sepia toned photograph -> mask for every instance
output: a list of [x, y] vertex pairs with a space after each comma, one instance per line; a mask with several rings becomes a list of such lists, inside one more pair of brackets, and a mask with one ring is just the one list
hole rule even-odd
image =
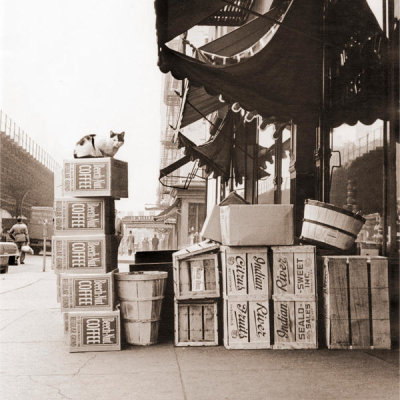
[[0, 399], [5, 400], [399, 400], [400, 193], [399, 0], [0, 0]]

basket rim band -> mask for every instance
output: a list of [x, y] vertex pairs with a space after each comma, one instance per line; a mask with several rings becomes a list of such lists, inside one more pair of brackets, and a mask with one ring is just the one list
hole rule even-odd
[[305, 204], [322, 207], [325, 208], [350, 216], [364, 223], [367, 222], [365, 218], [359, 214], [355, 214], [354, 212], [342, 208], [329, 203], [325, 203], [320, 201], [309, 199], [305, 200]]
[[334, 227], [331, 225], [323, 223], [318, 221], [307, 219], [303, 219], [303, 222], [313, 223], [314, 224], [329, 228], [333, 230], [335, 230], [341, 233], [351, 237], [354, 239], [358, 238], [356, 237], [358, 236], [354, 234], [345, 230], [335, 227]]

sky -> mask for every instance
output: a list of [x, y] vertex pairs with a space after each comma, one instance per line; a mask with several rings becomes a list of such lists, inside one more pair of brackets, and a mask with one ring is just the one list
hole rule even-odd
[[115, 157], [129, 163], [129, 200], [119, 202], [117, 208], [125, 210], [143, 210], [145, 203], [155, 203], [159, 167], [160, 110], [162, 75], [157, 66], [157, 53], [154, 6], [153, 1], [111, 0], [0, 0], [0, 108], [19, 126], [59, 162], [72, 157], [74, 145], [84, 135], [94, 133], [107, 136], [110, 130], [117, 132], [125, 131], [125, 143]]
[[[85, 134], [107, 135], [111, 129], [116, 132], [125, 131], [125, 144], [117, 153], [116, 158], [127, 161], [129, 168], [129, 199], [117, 203], [117, 209], [138, 211], [144, 208], [145, 204], [155, 203], [159, 169], [160, 107], [161, 101], [162, 75], [157, 66], [157, 51], [153, 0], [0, 0], [0, 107], [10, 118], [59, 162], [72, 157], [74, 145]], [[367, 0], [380, 20], [382, 0]]]

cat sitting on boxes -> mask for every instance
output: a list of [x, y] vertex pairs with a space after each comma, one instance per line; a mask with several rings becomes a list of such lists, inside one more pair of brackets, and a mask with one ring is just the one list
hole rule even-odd
[[109, 157], [113, 157], [124, 143], [124, 138], [125, 132], [117, 133], [110, 131], [110, 136], [106, 137], [94, 134], [88, 135], [85, 136], [76, 143], [74, 151], [74, 158], [90, 158]]

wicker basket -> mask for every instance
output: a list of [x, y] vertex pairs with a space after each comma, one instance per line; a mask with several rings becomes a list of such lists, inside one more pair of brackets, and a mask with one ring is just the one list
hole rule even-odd
[[358, 234], [365, 222], [365, 218], [352, 212], [330, 204], [312, 200], [306, 200], [302, 230], [300, 239], [328, 248], [333, 248], [343, 250], [347, 250], [352, 247]]

